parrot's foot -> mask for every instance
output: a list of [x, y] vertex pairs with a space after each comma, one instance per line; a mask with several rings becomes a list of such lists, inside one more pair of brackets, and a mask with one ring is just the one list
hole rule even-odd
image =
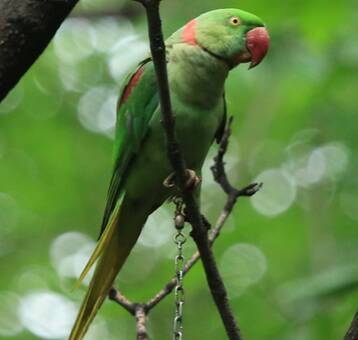
[[186, 169], [187, 180], [186, 184], [186, 188], [189, 189], [194, 189], [200, 184], [202, 180], [201, 177], [198, 176], [195, 171], [190, 169]]
[[[186, 173], [187, 179], [185, 184], [185, 188], [188, 190], [192, 190], [196, 188], [201, 182], [201, 178], [197, 175], [195, 171], [190, 169], [186, 169]], [[174, 188], [179, 189], [178, 184], [177, 186], [176, 174], [172, 173], [164, 180], [163, 185], [168, 188]]]

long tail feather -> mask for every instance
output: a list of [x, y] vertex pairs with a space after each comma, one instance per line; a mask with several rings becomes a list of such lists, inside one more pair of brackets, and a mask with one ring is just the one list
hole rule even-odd
[[79, 287], [90, 270], [94, 264], [103, 252], [107, 246], [111, 239], [114, 231], [118, 223], [118, 219], [119, 211], [124, 195], [117, 201], [118, 202], [114, 211], [111, 215], [111, 217], [95, 248], [91, 256], [81, 274], [75, 285], [75, 288], [79, 288]]
[[97, 265], [87, 293], [83, 302], [69, 338], [69, 340], [82, 340], [88, 328], [105, 299], [118, 273], [125, 261], [139, 236], [142, 227], [145, 222], [146, 216], [134, 212], [124, 207], [126, 203], [125, 198], [122, 207], [112, 220], [113, 226], [111, 226], [112, 231], [106, 237], [105, 248], [100, 251], [100, 257]]

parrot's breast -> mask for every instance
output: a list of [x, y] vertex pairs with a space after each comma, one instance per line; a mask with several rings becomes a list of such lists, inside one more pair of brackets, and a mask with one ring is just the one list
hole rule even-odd
[[169, 81], [171, 93], [176, 96], [179, 100], [191, 106], [209, 110], [213, 109], [221, 99], [224, 91], [224, 84], [229, 72], [228, 66], [222, 61], [217, 59], [203, 50], [198, 46], [194, 46], [182, 43], [172, 45], [168, 50], [169, 57], [168, 70]]
[[227, 65], [206, 52], [198, 46], [180, 43], [172, 46], [169, 51], [168, 74], [174, 113], [176, 117], [176, 128], [177, 136], [186, 160], [189, 166], [196, 168], [201, 166], [214, 139], [214, 136], [223, 118], [224, 110], [224, 104], [223, 100], [224, 86], [229, 70]]

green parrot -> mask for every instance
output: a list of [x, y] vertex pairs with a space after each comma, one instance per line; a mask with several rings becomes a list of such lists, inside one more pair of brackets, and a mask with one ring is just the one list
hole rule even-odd
[[[74, 325], [69, 340], [82, 339], [107, 295], [117, 275], [135, 244], [149, 215], [174, 193], [163, 186], [163, 181], [173, 171], [167, 156], [165, 136], [161, 122], [161, 116], [155, 72], [152, 60], [149, 56], [141, 62], [125, 80], [122, 86], [117, 111], [116, 135], [114, 146], [114, 166], [99, 241], [79, 280], [79, 284], [93, 264], [98, 260], [94, 274]], [[176, 117], [176, 133], [187, 166], [199, 175], [206, 156], [211, 145], [215, 140], [219, 141], [226, 122], [226, 109], [224, 86], [229, 71], [241, 63], [250, 62], [250, 68], [259, 64], [266, 54], [269, 46], [269, 35], [262, 20], [253, 14], [237, 9], [220, 9], [205, 13], [193, 20], [177, 31], [166, 41], [168, 77], [173, 110]], [[200, 188], [197, 188], [196, 193], [198, 200]]]

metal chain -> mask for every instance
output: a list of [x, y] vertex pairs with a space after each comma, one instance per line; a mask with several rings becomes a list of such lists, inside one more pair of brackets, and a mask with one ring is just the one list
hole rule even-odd
[[186, 241], [186, 237], [183, 230], [185, 223], [185, 217], [183, 211], [183, 203], [180, 198], [176, 198], [173, 200], [176, 206], [175, 217], [175, 223], [176, 233], [174, 237], [174, 241], [177, 246], [177, 254], [175, 258], [176, 285], [175, 288], [175, 313], [173, 329], [173, 340], [183, 340], [183, 316], [184, 294], [184, 289], [183, 282], [185, 259], [183, 253], [183, 246]]

